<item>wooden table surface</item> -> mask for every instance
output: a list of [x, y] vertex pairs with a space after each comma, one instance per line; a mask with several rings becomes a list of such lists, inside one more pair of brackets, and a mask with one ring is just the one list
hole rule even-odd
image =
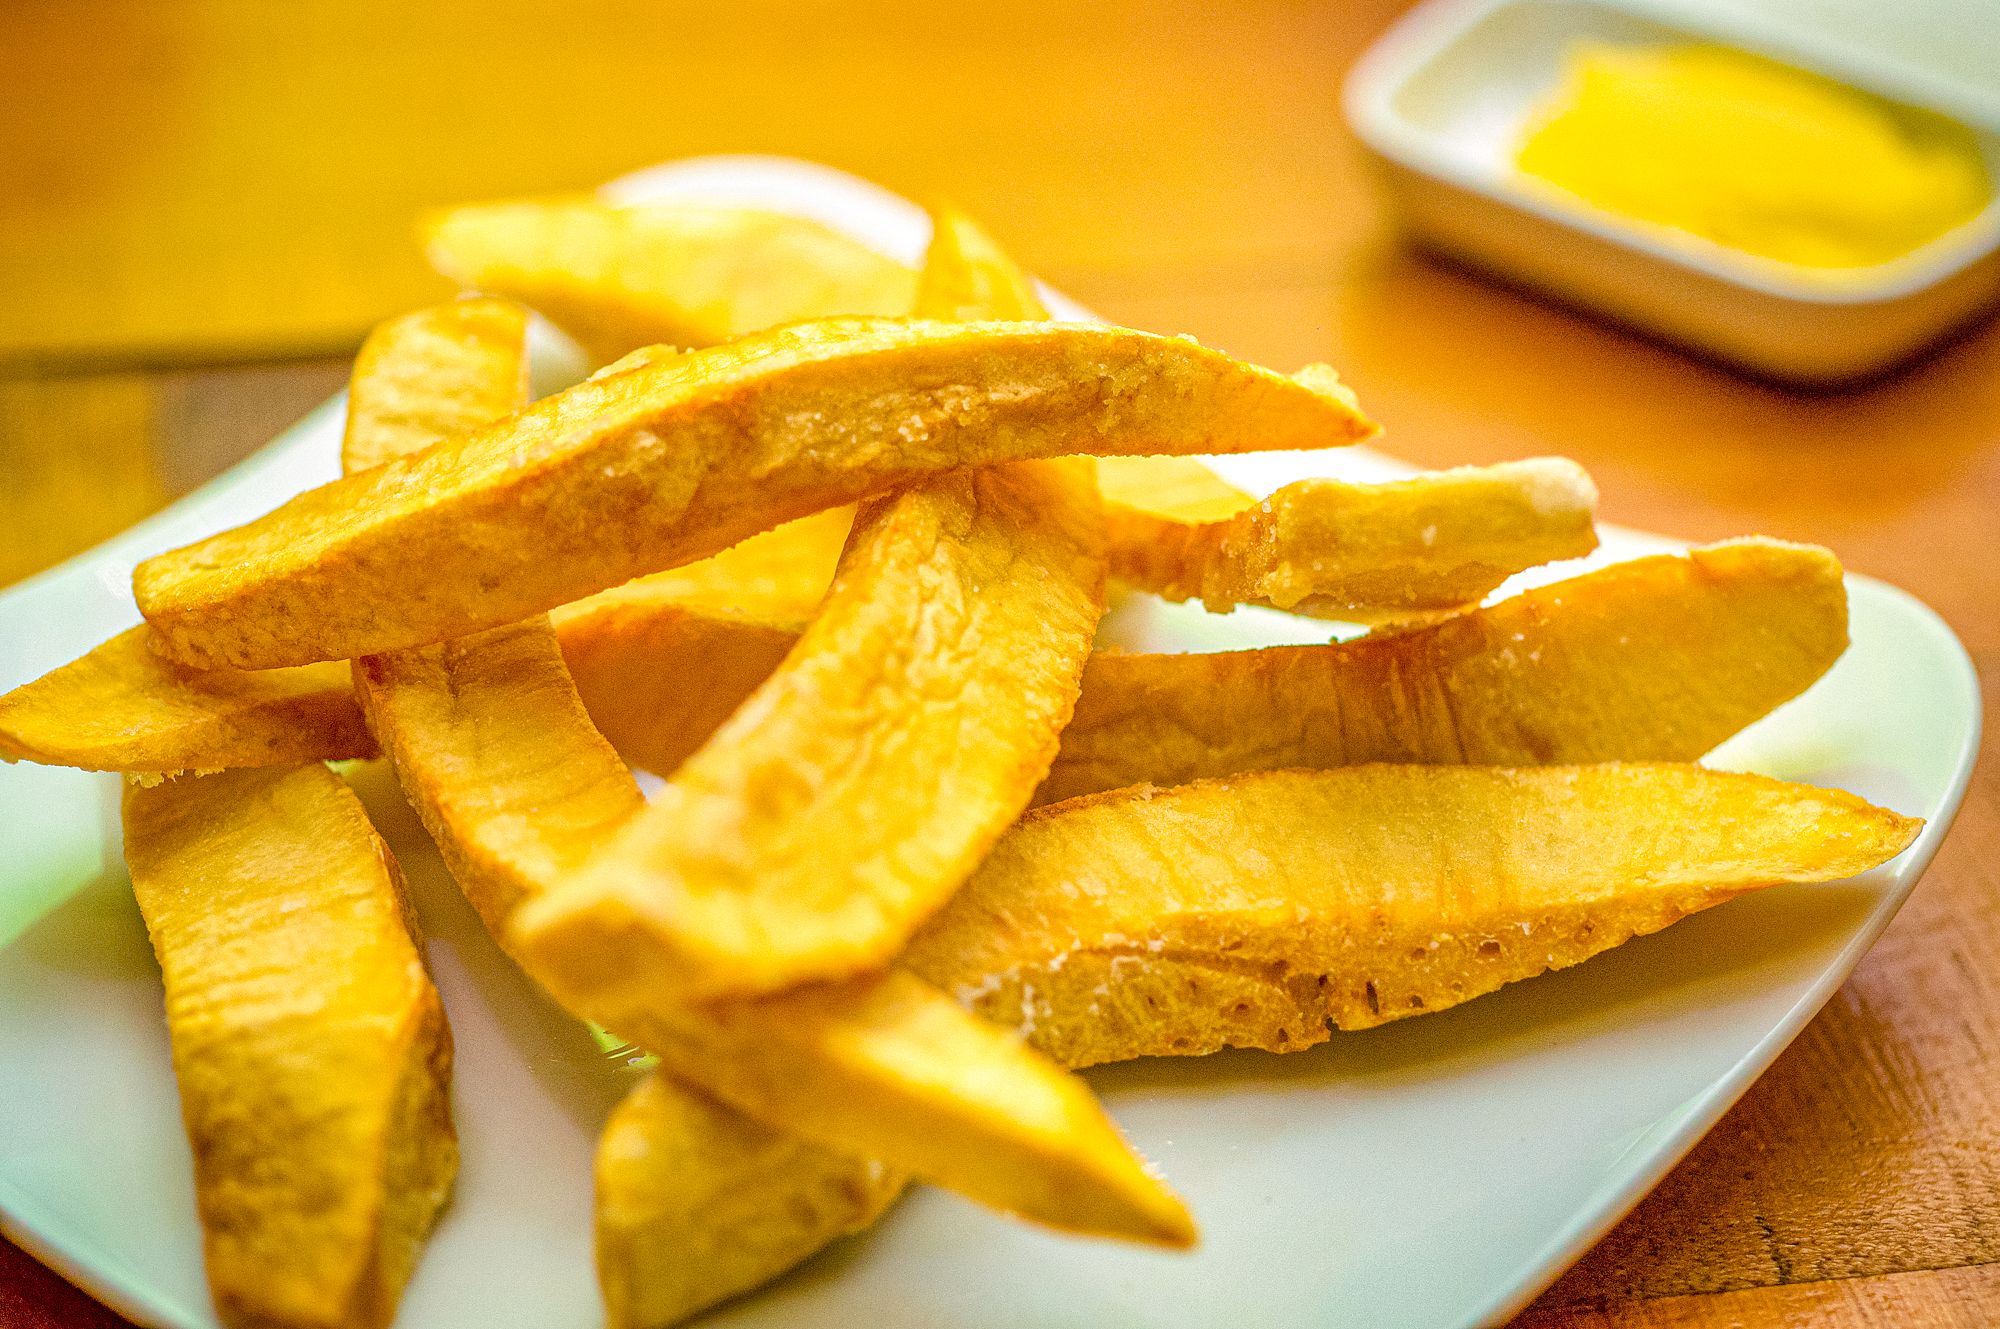
[[[442, 293], [407, 239], [414, 214], [445, 201], [583, 186], [647, 162], [703, 151], [776, 151], [818, 157], [918, 196], [948, 196], [983, 218], [1037, 270], [1112, 318], [1205, 340], [1278, 367], [1324, 357], [1344, 371], [1405, 458], [1438, 466], [1559, 452], [1593, 470], [1607, 519], [1703, 540], [1752, 531], [1832, 545], [1853, 568], [1904, 585], [1943, 613], [1989, 675], [2000, 655], [2000, 329], [1978, 330], [1919, 368], [1869, 389], [1813, 398], [1760, 386], [1413, 256], [1395, 240], [1336, 108], [1342, 70], [1401, 6], [1391, 2], [1061, 6], [996, 0], [963, 17], [924, 3], [637, 5], [434, 4], [17, 0], [0, 11], [0, 435], [0, 584], [85, 547], [224, 468], [336, 388], [368, 322]], [[1536, 1328], [2000, 1324], [2000, 772], [1980, 771], [1956, 829], [1911, 904], [1822, 1015], [1663, 1185], [1518, 1322]], [[123, 1323], [0, 1241], [0, 1328], [67, 1329]]]

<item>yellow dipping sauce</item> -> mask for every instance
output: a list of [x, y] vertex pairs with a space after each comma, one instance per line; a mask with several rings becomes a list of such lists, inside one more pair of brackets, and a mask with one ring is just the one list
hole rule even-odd
[[1533, 122], [1517, 156], [1520, 170], [1617, 215], [1687, 231], [1741, 251], [1812, 268], [1852, 268], [1882, 263], [1916, 249], [1980, 212], [1992, 191], [1978, 142], [1968, 128], [1934, 113], [1901, 107], [1840, 83], [1740, 51], [1718, 46], [1623, 47], [1591, 43], [1572, 50], [1561, 86]]

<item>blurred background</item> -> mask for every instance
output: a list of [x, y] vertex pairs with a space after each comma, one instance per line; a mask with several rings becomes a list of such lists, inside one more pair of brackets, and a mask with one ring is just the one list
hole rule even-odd
[[[743, 0], [714, 5], [504, 0], [4, 0], [0, 19], [0, 586], [85, 548], [225, 469], [342, 385], [353, 348], [376, 319], [448, 295], [411, 236], [418, 214], [445, 203], [587, 188], [644, 165], [694, 153], [783, 153], [825, 161], [912, 196], [959, 203], [1040, 275], [1116, 322], [1183, 333], [1279, 368], [1330, 360], [1388, 429], [1386, 450], [1431, 467], [1565, 453], [1593, 471], [1607, 519], [1703, 540], [1754, 531], [1833, 545], [1854, 569], [1887, 575], [1939, 608], [1986, 668], [2000, 659], [1994, 509], [2000, 502], [2000, 330], [1982, 323], [1889, 378], [1829, 394], [1773, 387], [1420, 255], [1402, 238], [1339, 105], [1347, 68], [1408, 7], [1399, 0], [1246, 0], [1212, 4]], [[2000, 1262], [2000, 1115], [1979, 1067], [2000, 1024], [1990, 966], [1952, 966], [1983, 946], [1964, 919], [1999, 891], [2000, 823], [1990, 771], [1927, 888], [1841, 996], [1686, 1165], [1544, 1303], [1556, 1308]], [[1845, 42], [1877, 63], [1919, 71], [2000, 122], [2000, 0], [1673, 0], [1673, 12], [1743, 14]], [[0, 1243], [0, 1324], [27, 1261]], [[1644, 1317], [1573, 1320], [1560, 1323], [1697, 1324]]]
[[[255, 0], [12, 0], [0, 8], [0, 494], [13, 531], [0, 550], [0, 584], [77, 551], [224, 467], [339, 385], [343, 357], [376, 319], [447, 293], [411, 239], [415, 216], [442, 203], [586, 188], [641, 165], [698, 152], [775, 152], [818, 158], [919, 198], [946, 196], [982, 219], [1038, 272], [1112, 319], [1199, 337], [1273, 365], [1328, 357], [1355, 381], [1406, 456], [1436, 463], [1567, 448], [1572, 434], [1655, 434], [1694, 411], [1756, 417], [1774, 453], [1830, 428], [1817, 407], [1767, 399], [1574, 317], [1546, 311], [1407, 255], [1394, 238], [1337, 103], [1346, 67], [1405, 6], [1396, 0], [1075, 6], [1006, 0], [966, 7], [888, 0], [863, 5], [757, 0], [721, 5], [607, 3], [260, 3]], [[1809, 28], [1843, 31], [1882, 56], [1926, 67], [2000, 103], [2000, 17], [1991, 0], [1682, 0], [1677, 9], [1757, 9]], [[1833, 428], [1862, 435], [1952, 428], [1895, 393]], [[1993, 399], [1976, 349], [1958, 354], [1954, 417]], [[1589, 368], [1608, 389], [1583, 401], [1553, 401], [1523, 385]], [[1649, 460], [1614, 458], [1606, 492], [1632, 495], [1619, 468]]]

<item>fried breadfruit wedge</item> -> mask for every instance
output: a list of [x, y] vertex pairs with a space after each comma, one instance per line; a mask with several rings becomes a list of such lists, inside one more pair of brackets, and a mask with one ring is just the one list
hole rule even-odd
[[847, 319], [792, 326], [580, 384], [484, 429], [304, 493], [253, 523], [143, 562], [133, 576], [136, 599], [168, 656], [198, 667], [272, 668], [420, 645], [514, 621], [627, 580], [703, 558], [782, 522], [969, 465], [1077, 453], [1147, 454], [1311, 448], [1354, 443], [1374, 430], [1330, 371], [1317, 366], [1291, 378], [1233, 360], [1189, 341], [1100, 326]]
[[[678, 990], [701, 999], [754, 996], [885, 967], [913, 930], [966, 878], [1044, 778], [1072, 709], [1104, 602], [1103, 518], [1090, 465], [1081, 459], [1019, 462], [955, 472], [862, 505], [830, 591], [801, 638], [776, 669], [574, 879], [520, 915], [516, 939], [583, 1001], [597, 983]], [[938, 224], [915, 315], [936, 318], [981, 314], [935, 274], [969, 267], [956, 241], [971, 224], [949, 216]]]
[[194, 1169], [208, 1278], [219, 1316], [232, 1327], [327, 1329], [387, 1325], [457, 1169], [457, 1147], [448, 1106], [452, 1046], [442, 1007], [424, 967], [396, 865], [347, 786], [323, 765], [243, 770], [126, 788], [123, 811], [126, 863], [165, 980], [167, 1024]]
[[[1847, 645], [1847, 603], [1840, 562], [1826, 549], [1750, 538], [1612, 565], [1421, 628], [1338, 643], [1213, 653], [1095, 654], [1085, 669], [1079, 700], [1037, 804], [1135, 784], [1173, 785], [1250, 770], [1388, 762], [1512, 765], [1694, 760], [1810, 687], [1839, 658]], [[664, 600], [643, 606], [636, 594], [619, 606], [619, 619], [596, 625], [585, 601], [563, 641], [579, 692], [603, 733], [627, 759], [648, 770], [672, 771], [787, 650], [795, 636], [786, 628], [687, 612]], [[709, 673], [691, 680], [686, 707], [643, 681], [683, 673], [702, 661]]]
[[1430, 473], [1394, 482], [1366, 484], [1320, 479], [1297, 482], [1218, 520], [1193, 521], [1179, 511], [1149, 512], [1142, 501], [1108, 509], [1114, 575], [1132, 586], [1174, 601], [1198, 600], [1215, 613], [1252, 603], [1302, 614], [1356, 621], [1404, 620], [1449, 611], [1477, 602], [1516, 572], [1548, 562], [1581, 556], [1594, 549], [1595, 488], [1582, 468], [1563, 458], [1546, 458]]
[[[569, 1008], [658, 1054], [669, 1069], [738, 1109], [857, 1157], [873, 1157], [1007, 1211], [1060, 1227], [1169, 1244], [1191, 1242], [1193, 1227], [1180, 1203], [1132, 1154], [1085, 1085], [911, 975], [896, 973], [764, 1000], [693, 1007], [650, 989], [627, 1003], [574, 1003], [546, 969], [511, 944], [510, 921], [517, 908], [549, 891], [645, 805], [635, 780], [580, 707], [548, 619], [539, 617], [435, 646], [365, 657], [355, 662], [354, 683], [368, 721], [457, 882], [495, 937]], [[356, 377], [352, 399], [366, 400], [373, 381]], [[457, 385], [439, 376], [431, 390], [453, 392]]]
[[[619, 207], [581, 197], [520, 200], [450, 209], [428, 220], [422, 231], [433, 266], [460, 284], [513, 297], [542, 312], [605, 364], [657, 343], [680, 347], [706, 347], [781, 324], [841, 315], [901, 313], [911, 308], [915, 283], [924, 281], [923, 304], [932, 318], [1031, 320], [1048, 316], [1032, 282], [968, 219], [947, 209], [933, 217], [934, 225], [959, 231], [948, 239], [969, 259], [946, 273], [933, 264], [922, 275], [813, 220], [792, 214], [691, 204]], [[1099, 476], [1106, 500], [1189, 522], [1217, 521], [1249, 508], [1255, 501], [1196, 460], [1172, 457], [1099, 458]]]
[[1852, 877], [1900, 854], [1922, 825], [1845, 793], [1683, 765], [1609, 765], [1526, 768], [1367, 765], [1320, 772], [1270, 771], [1162, 790], [1140, 787], [1070, 801], [1030, 813], [908, 949], [906, 964], [1069, 1065], [1248, 1046], [1285, 1052], [1325, 1040], [1331, 1029], [1358, 1029], [1455, 1004], [1541, 972], [1565, 967], [1753, 889]]
[[452, 208], [425, 220], [420, 234], [432, 266], [464, 286], [512, 297], [543, 313], [601, 362], [612, 362], [636, 348], [659, 343], [685, 347], [709, 346], [780, 324], [839, 315], [899, 315], [910, 309], [915, 280], [911, 270], [814, 221], [755, 209], [686, 204], [619, 207], [584, 197], [512, 200]]
[[1827, 549], [1752, 538], [1619, 563], [1424, 627], [1329, 645], [1199, 654], [1094, 656], [1056, 763], [1035, 800], [1041, 804], [1136, 783], [1171, 785], [1248, 770], [1403, 762], [1427, 764], [1551, 765], [1619, 760], [1692, 761], [1812, 685], [1847, 646], [1847, 603], [1840, 563]]
[[167, 660], [149, 645], [150, 628], [139, 626], [111, 638], [83, 656], [0, 697], [0, 758], [104, 771], [161, 774], [348, 759], [375, 755], [375, 745], [352, 698], [349, 669], [345, 661], [266, 671], [196, 670]]
[[659, 1329], [771, 1280], [840, 1237], [865, 1229], [903, 1192], [907, 1178], [878, 1163], [832, 1151], [756, 1122], [657, 1070], [633, 1089], [611, 1114], [595, 1151], [596, 1259], [608, 1329]]

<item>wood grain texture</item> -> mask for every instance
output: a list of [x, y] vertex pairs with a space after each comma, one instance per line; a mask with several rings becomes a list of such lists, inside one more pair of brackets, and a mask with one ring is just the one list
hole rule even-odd
[[1533, 1311], [1518, 1318], [1511, 1329], [1758, 1329], [1763, 1326], [1782, 1326], [1786, 1329], [1989, 1329], [2000, 1322], [2000, 1267], [1986, 1265], [1821, 1282], [1771, 1286], [1715, 1295], [1682, 1295], [1561, 1312]]
[[[282, 22], [253, 1], [99, 6], [111, 26], [87, 40], [75, 30], [84, 0], [26, 0], [0, 9], [0, 50], [27, 78], [28, 119], [8, 118], [20, 85], [0, 76], [0, 164], [34, 187], [0, 194], [0, 355], [17, 358], [0, 391], [0, 513], [47, 527], [25, 565], [88, 545], [129, 513], [179, 492], [268, 436], [338, 384], [340, 363], [138, 373], [132, 361], [352, 344], [368, 320], [432, 292], [404, 238], [415, 207], [521, 189], [571, 187], [683, 151], [768, 150], [818, 156], [913, 193], [948, 195], [983, 219], [1030, 264], [1112, 318], [1204, 340], [1280, 367], [1326, 357], [1353, 382], [1401, 456], [1439, 466], [1560, 452], [1594, 471], [1608, 519], [1703, 540], [1753, 531], [1832, 544], [1854, 568], [1904, 585], [1944, 613], [1990, 679], [2000, 672], [2000, 332], [1989, 325], [1912, 371], [1860, 391], [1809, 397], [1764, 387], [1411, 254], [1397, 243], [1335, 110], [1343, 67], [1400, 6], [1395, 1], [1077, 8], [1000, 0], [965, 16], [908, 1], [847, 8], [770, 0], [664, 18], [592, 0], [558, 23], [507, 0], [474, 22], [470, 5], [307, 7]], [[1691, 1329], [2000, 1324], [2000, 1076], [2000, 771], [1979, 772], [1957, 827], [1911, 904], [1829, 1007], [1691, 1157], [1522, 1319], [1525, 1329]], [[69, 1329], [110, 1324], [16, 1252], [0, 1246], [0, 1326]], [[118, 372], [53, 379], [20, 360], [122, 359]], [[103, 107], [96, 119], [62, 118], [44, 100], [56, 89], [87, 90]]]
[[187, 371], [134, 371], [0, 375], [0, 514], [4, 514], [6, 537], [0, 540], [0, 586], [37, 572], [128, 527], [242, 459], [344, 384], [348, 361], [338, 359]]

